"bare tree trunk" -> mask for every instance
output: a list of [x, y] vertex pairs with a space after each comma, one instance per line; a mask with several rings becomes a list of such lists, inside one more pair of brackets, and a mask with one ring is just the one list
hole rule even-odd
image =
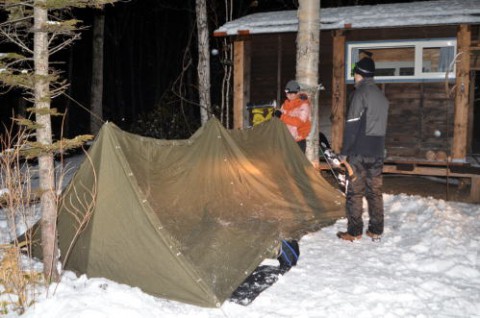
[[[223, 41], [222, 58], [224, 62], [222, 63], [224, 74], [222, 79], [221, 114], [221, 120], [223, 124], [224, 122], [226, 128], [230, 128], [230, 106], [231, 86], [231, 82], [233, 70], [232, 64], [228, 62], [233, 60], [233, 46], [231, 42], [225, 37]], [[225, 23], [233, 20], [233, 0], [225, 0]]]
[[319, 134], [318, 93], [319, 89], [318, 78], [319, 50], [320, 46], [320, 0], [299, 0], [298, 18], [299, 22], [297, 37], [297, 48], [296, 79], [305, 89], [309, 95], [312, 107], [312, 128], [307, 140], [306, 157], [314, 164], [318, 164], [319, 144], [318, 138]]
[[96, 10], [94, 19], [93, 30], [93, 51], [92, 72], [91, 95], [91, 104], [90, 129], [91, 133], [96, 135], [101, 128], [103, 116], [103, 73], [104, 51], [104, 40], [105, 18], [103, 10]]
[[210, 97], [210, 66], [209, 43], [208, 29], [206, 0], [196, 0], [197, 31], [198, 33], [198, 65], [199, 97], [201, 119], [202, 125], [208, 120], [210, 113], [211, 98]]
[[231, 90], [232, 77], [233, 71], [232, 64], [227, 61], [233, 61], [233, 48], [231, 43], [224, 39], [223, 49], [223, 59], [226, 63], [223, 63], [224, 75], [222, 79], [222, 86], [221, 109], [221, 113], [222, 123], [224, 123], [226, 128], [231, 128], [230, 117], [230, 110], [231, 102], [230, 104]]
[[[47, 147], [52, 144], [52, 131], [50, 114], [48, 111], [50, 108], [50, 91], [49, 87], [50, 81], [48, 76], [49, 64], [48, 35], [44, 27], [48, 20], [46, 0], [36, 0], [34, 7], [34, 45], [35, 83], [34, 92], [36, 115], [36, 122], [40, 126], [36, 131], [36, 138], [39, 143]], [[53, 156], [51, 153], [41, 154], [38, 159], [39, 165], [39, 173], [41, 197], [40, 201], [42, 214], [41, 221], [42, 243], [44, 273], [47, 280], [59, 281], [59, 273], [56, 267], [58, 256], [56, 233], [57, 203], [55, 194], [54, 165]]]

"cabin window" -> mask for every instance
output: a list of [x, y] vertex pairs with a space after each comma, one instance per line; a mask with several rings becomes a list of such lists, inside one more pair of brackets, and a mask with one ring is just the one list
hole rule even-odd
[[443, 81], [448, 72], [448, 79], [455, 79], [454, 59], [456, 52], [456, 38], [444, 39], [424, 41], [362, 42], [351, 42], [347, 43], [347, 60], [346, 75], [348, 83], [353, 83], [353, 70], [357, 61], [366, 56], [370, 56], [374, 59], [376, 66], [375, 78], [377, 82], [405, 82], [428, 81]]

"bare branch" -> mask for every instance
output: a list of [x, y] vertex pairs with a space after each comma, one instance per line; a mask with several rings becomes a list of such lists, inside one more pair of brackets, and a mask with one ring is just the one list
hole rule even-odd
[[63, 259], [63, 268], [67, 262], [73, 247], [81, 234], [86, 228], [90, 220], [93, 215], [96, 204], [96, 198], [98, 193], [97, 186], [97, 175], [91, 157], [85, 152], [88, 161], [90, 165], [93, 177], [93, 187], [88, 187], [82, 184], [81, 183], [81, 188], [85, 194], [84, 198], [80, 196], [76, 187], [72, 185], [73, 196], [71, 193], [68, 197], [69, 203], [68, 205], [64, 204], [63, 206], [72, 218], [73, 217], [76, 223], [75, 226], [76, 231], [71, 241]]
[[80, 34], [76, 33], [72, 38], [66, 40], [60, 44], [56, 46], [49, 49], [50, 55], [52, 55], [61, 50], [69, 46], [75, 41], [80, 38]]
[[8, 25], [16, 24], [22, 22], [31, 20], [34, 17], [32, 16], [26, 16], [13, 20], [11, 20], [0, 23], [0, 28], [5, 26]]
[[30, 54], [33, 54], [33, 50], [31, 50], [27, 45], [26, 47], [25, 43], [17, 38], [13, 38], [10, 34], [6, 32], [2, 29], [0, 29], [0, 33], [9, 40], [13, 43], [20, 47], [20, 48], [24, 50]]

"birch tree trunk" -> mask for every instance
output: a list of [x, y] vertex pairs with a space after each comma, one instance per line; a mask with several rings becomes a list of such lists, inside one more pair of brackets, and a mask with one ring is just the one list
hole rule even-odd
[[[49, 65], [48, 34], [44, 27], [48, 20], [46, 0], [36, 0], [34, 4], [34, 54], [35, 76], [34, 93], [36, 116], [36, 121], [39, 126], [36, 131], [37, 142], [47, 147], [52, 144], [52, 132], [50, 111], [50, 80], [48, 75]], [[39, 156], [38, 160], [39, 170], [39, 185], [41, 196], [40, 200], [41, 210], [41, 228], [44, 274], [47, 281], [58, 281], [59, 277], [59, 273], [56, 266], [58, 259], [58, 255], [56, 229], [57, 205], [55, 191], [54, 166], [53, 155], [50, 153], [46, 153]]]
[[198, 43], [198, 67], [199, 97], [201, 120], [202, 125], [209, 119], [211, 100], [210, 95], [210, 66], [209, 43], [208, 29], [206, 0], [196, 0], [196, 13], [197, 21]]
[[95, 135], [99, 132], [102, 124], [103, 114], [103, 75], [104, 53], [104, 38], [105, 16], [103, 10], [96, 10], [94, 19], [93, 30], [93, 51], [92, 72], [91, 95], [91, 104], [90, 129], [91, 133]]
[[318, 94], [319, 89], [318, 78], [319, 52], [320, 44], [320, 0], [299, 0], [298, 19], [297, 47], [296, 64], [296, 79], [309, 95], [312, 107], [312, 128], [307, 140], [306, 156], [314, 165], [318, 164], [319, 144], [318, 138], [319, 134]]

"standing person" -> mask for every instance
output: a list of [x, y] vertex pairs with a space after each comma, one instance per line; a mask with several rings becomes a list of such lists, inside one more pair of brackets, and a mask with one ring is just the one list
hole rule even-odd
[[363, 210], [363, 197], [365, 196], [368, 204], [369, 224], [365, 234], [374, 240], [380, 239], [384, 229], [384, 211], [382, 191], [382, 175], [385, 140], [389, 103], [383, 93], [377, 86], [374, 81], [375, 64], [371, 58], [365, 57], [358, 62], [354, 69], [355, 89], [350, 97], [349, 106], [345, 128], [341, 155], [346, 157], [348, 162], [351, 166], [356, 177], [354, 180], [349, 180], [346, 196], [346, 214], [348, 223], [346, 232], [338, 232], [337, 236], [341, 239], [351, 241], [361, 239], [363, 231], [363, 222], [362, 218]]
[[304, 153], [306, 149], [306, 139], [311, 129], [311, 109], [307, 94], [300, 93], [300, 86], [297, 81], [291, 80], [286, 84], [285, 91], [287, 99], [285, 100], [280, 109], [275, 111], [274, 115], [279, 118], [283, 122], [285, 123], [292, 136]]

